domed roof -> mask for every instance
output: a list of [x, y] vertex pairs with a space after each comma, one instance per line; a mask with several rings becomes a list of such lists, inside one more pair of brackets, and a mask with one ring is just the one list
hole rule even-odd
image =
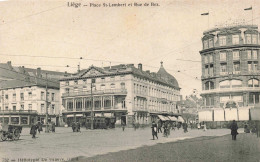
[[163, 66], [163, 62], [161, 62], [161, 66], [158, 72], [157, 73], [162, 79], [176, 87], [179, 88], [178, 82], [177, 81], [175, 77], [170, 74], [165, 70]]

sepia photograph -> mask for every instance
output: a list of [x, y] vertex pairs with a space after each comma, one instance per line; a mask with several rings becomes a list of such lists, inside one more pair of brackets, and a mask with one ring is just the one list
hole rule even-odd
[[260, 12], [260, 1], [255, 0], [86, 0], [0, 0], [0, 162], [59, 162], [64, 161], [89, 162], [159, 162], [163, 161], [176, 162], [213, 162], [217, 161], [260, 162]]

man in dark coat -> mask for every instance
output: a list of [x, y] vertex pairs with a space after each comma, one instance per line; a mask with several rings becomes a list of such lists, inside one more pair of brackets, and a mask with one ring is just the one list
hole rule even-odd
[[55, 132], [55, 123], [53, 121], [51, 124], [52, 132]]
[[152, 127], [152, 133], [153, 139], [154, 141], [154, 136], [157, 137], [158, 140], [157, 131], [157, 125], [153, 120], [152, 125], [151, 129]]
[[37, 138], [35, 136], [37, 132], [38, 126], [36, 124], [32, 124], [31, 128], [30, 133], [32, 136], [32, 138]]
[[72, 124], [72, 129], [74, 133], [76, 129], [76, 125], [74, 121]]
[[78, 121], [76, 124], [76, 128], [77, 132], [80, 132], [80, 123]]
[[41, 131], [43, 131], [42, 127], [42, 123], [39, 121], [37, 124], [39, 134]]
[[158, 122], [158, 133], [161, 133], [159, 132], [163, 133], [162, 132], [161, 127], [162, 129], [162, 123], [160, 119]]
[[237, 137], [238, 131], [237, 133], [238, 128], [237, 124], [235, 120], [234, 119], [230, 127], [231, 130], [232, 140], [236, 140], [236, 135]]
[[123, 120], [121, 123], [122, 129], [124, 132], [126, 124], [125, 123]]

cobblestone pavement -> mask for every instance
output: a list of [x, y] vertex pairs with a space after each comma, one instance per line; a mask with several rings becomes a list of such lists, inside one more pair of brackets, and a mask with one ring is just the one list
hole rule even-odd
[[158, 144], [153, 146], [146, 146], [135, 149], [102, 155], [100, 155], [88, 158], [82, 157], [78, 157], [72, 160], [83, 161], [93, 161], [97, 162], [122, 161], [126, 162], [131, 161], [135, 161], [149, 162], [158, 161], [195, 162], [260, 162], [260, 138], [256, 138], [256, 135], [242, 133], [244, 134], [239, 134], [236, 141], [231, 140], [231, 135], [227, 135], [218, 137], [201, 137], [184, 140], [162, 144]]
[[46, 133], [36, 134], [37, 138], [33, 140], [29, 133], [29, 128], [24, 128], [21, 135], [20, 140], [16, 141], [0, 141], [0, 159], [6, 158], [10, 160], [12, 159], [16, 160], [19, 158], [32, 158], [30, 159], [45, 158], [47, 159], [52, 158], [60, 158], [56, 160], [68, 159], [74, 157], [84, 156], [85, 157], [91, 157], [96, 155], [103, 154], [111, 152], [117, 152], [123, 150], [134, 149], [143, 146], [149, 146], [154, 145], [158, 143], [165, 143], [180, 140], [197, 137], [204, 136], [221, 136], [226, 134], [230, 134], [230, 130], [226, 129], [209, 130], [205, 131], [196, 129], [192, 130], [189, 129], [189, 133], [183, 133], [183, 129], [171, 131], [171, 135], [167, 138], [163, 137], [160, 132], [158, 140], [152, 140], [151, 129], [149, 128], [134, 130], [128, 127], [123, 133], [122, 129], [96, 130], [87, 130], [82, 127], [81, 133], [73, 133], [71, 128], [56, 127], [56, 133]]

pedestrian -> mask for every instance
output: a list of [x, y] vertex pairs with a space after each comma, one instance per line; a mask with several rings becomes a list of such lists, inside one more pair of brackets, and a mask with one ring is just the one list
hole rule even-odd
[[236, 136], [238, 135], [238, 131], [237, 133], [238, 128], [237, 124], [235, 120], [234, 119], [230, 127], [231, 130], [232, 140], [236, 140]]
[[172, 127], [171, 123], [169, 122], [167, 126], [167, 136], [171, 135], [170, 134], [170, 130]]
[[184, 122], [183, 125], [184, 133], [188, 132], [187, 128], [188, 126], [186, 122]]
[[126, 124], [124, 123], [126, 122], [122, 121], [121, 125], [122, 127], [123, 132], [125, 129]]
[[181, 129], [181, 123], [179, 121], [177, 124], [177, 127], [178, 131], [180, 127]]
[[151, 129], [152, 127], [152, 131], [153, 141], [155, 136], [158, 140], [157, 131], [157, 125], [153, 120], [152, 125]]
[[163, 133], [162, 132], [161, 127], [162, 129], [162, 124], [161, 120], [159, 121], [158, 122], [158, 133], [161, 133], [159, 132]]
[[76, 124], [76, 128], [77, 132], [80, 132], [80, 123], [78, 121]]
[[43, 131], [42, 127], [42, 123], [40, 121], [37, 123], [38, 129], [39, 135], [41, 131]]
[[36, 138], [35, 134], [36, 136], [38, 126], [36, 124], [32, 124], [31, 128], [30, 133], [32, 136], [32, 138]]
[[52, 132], [55, 132], [55, 123], [53, 121], [51, 126], [52, 128]]
[[76, 125], [74, 121], [72, 124], [72, 129], [74, 133], [76, 130]]
[[164, 137], [168, 137], [168, 123], [166, 121], [164, 124], [163, 122], [163, 126], [164, 132], [163, 130]]

